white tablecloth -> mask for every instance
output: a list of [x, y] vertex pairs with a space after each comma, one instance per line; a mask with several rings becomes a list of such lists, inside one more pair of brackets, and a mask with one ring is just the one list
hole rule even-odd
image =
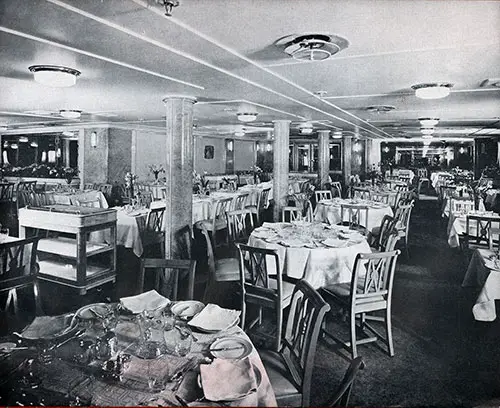
[[263, 182], [255, 185], [246, 185], [238, 189], [238, 192], [247, 193], [248, 191], [249, 195], [246, 204], [247, 205], [257, 205], [258, 198], [262, 191], [267, 188], [270, 188], [270, 193], [269, 191], [267, 206], [272, 199], [273, 195], [273, 182]]
[[[288, 223], [264, 223], [263, 227], [255, 229], [249, 239], [249, 245], [262, 248], [277, 249], [282, 273], [290, 277], [298, 279], [304, 279], [315, 288], [319, 288], [332, 284], [350, 282], [356, 256], [360, 253], [370, 253], [371, 249], [366, 239], [356, 232], [352, 236], [357, 238], [353, 241], [344, 241], [344, 247], [331, 247], [323, 246], [311, 248], [305, 247], [290, 247], [280, 243], [279, 236], [285, 236], [287, 240], [298, 240], [304, 242], [312, 242], [313, 238], [306, 238], [307, 234], [325, 237], [327, 236], [336, 237], [339, 231], [347, 228], [335, 226], [329, 226], [319, 223], [299, 223], [295, 225]], [[274, 225], [279, 232], [277, 237], [266, 239], [259, 236], [266, 227]], [[273, 264], [268, 262], [268, 273], [275, 273]], [[286, 233], [281, 230], [284, 226]], [[272, 242], [277, 238], [279, 242]]]
[[[460, 246], [459, 237], [464, 234], [465, 234], [466, 230], [466, 215], [461, 215], [463, 216], [458, 216], [450, 217], [450, 221], [448, 225], [448, 243], [450, 247], [455, 248]], [[471, 233], [476, 233], [475, 228], [475, 223], [472, 223], [470, 229], [471, 227]], [[496, 215], [494, 214], [490, 212], [490, 214]]]
[[487, 249], [478, 249], [474, 251], [465, 276], [462, 287], [480, 287], [481, 289], [475, 304], [472, 309], [473, 314], [475, 319], [481, 321], [492, 321], [496, 319], [496, 315], [495, 300], [500, 300], [500, 270], [495, 266], [494, 261], [489, 259], [495, 253]]
[[430, 177], [431, 183], [433, 187], [437, 190], [439, 190], [439, 188], [442, 184], [443, 185], [439, 180], [440, 177], [438, 177], [442, 175], [447, 176], [454, 177], [451, 173], [447, 172], [433, 172]]
[[368, 231], [372, 231], [373, 228], [380, 226], [382, 220], [385, 215], [393, 216], [393, 212], [390, 206], [385, 204], [367, 200], [355, 200], [335, 198], [331, 200], [323, 200], [318, 203], [315, 210], [314, 220], [320, 222], [327, 222], [332, 225], [338, 224], [341, 220], [341, 204], [348, 204], [357, 203], [361, 205], [366, 205], [370, 206], [368, 213], [368, 226], [363, 214], [360, 223], [360, 224], [366, 227]]
[[235, 198], [245, 191], [240, 189], [234, 192], [219, 191], [213, 192], [208, 196], [203, 196], [193, 195], [193, 199], [192, 216], [193, 224], [197, 222], [202, 220], [211, 218], [215, 203], [219, 200], [225, 198]]

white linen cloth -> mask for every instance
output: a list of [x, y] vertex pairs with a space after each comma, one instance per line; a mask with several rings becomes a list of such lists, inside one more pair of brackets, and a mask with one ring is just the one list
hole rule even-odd
[[264, 189], [269, 188], [271, 189], [269, 193], [266, 205], [270, 205], [269, 204], [273, 197], [273, 181], [264, 182], [254, 185], [246, 185], [239, 188], [238, 191], [244, 192], [244, 193], [248, 192], [249, 194], [246, 205], [257, 205], [258, 199], [259, 196]]
[[120, 301], [121, 305], [128, 310], [133, 313], [141, 313], [146, 310], [155, 310], [164, 307], [170, 303], [170, 300], [161, 295], [155, 290], [150, 290], [150, 291], [142, 293], [138, 295], [121, 298]]
[[[455, 248], [460, 247], [460, 236], [466, 233], [466, 216], [454, 216], [453, 221], [450, 216], [450, 221], [448, 225], [448, 243], [450, 247]], [[471, 223], [471, 233], [476, 234], [475, 223]], [[487, 212], [486, 210], [485, 214], [494, 214], [491, 212]]]
[[203, 196], [193, 195], [192, 204], [193, 202], [192, 216], [193, 224], [199, 221], [206, 219], [210, 219], [215, 208], [215, 203], [219, 200], [225, 198], [235, 198], [243, 192], [239, 190], [234, 192], [224, 191], [218, 190], [220, 191], [213, 192], [208, 196]]
[[144, 209], [129, 213], [123, 208], [117, 206], [117, 244], [133, 250], [134, 254], [138, 257], [142, 256], [143, 250], [142, 240], [140, 233], [144, 229], [148, 210]]
[[[337, 224], [342, 221], [346, 221], [348, 219], [341, 220], [341, 204], [347, 204], [358, 203], [361, 205], [367, 205], [370, 207], [368, 211], [368, 226], [366, 223], [363, 210], [360, 224], [366, 227], [368, 231], [372, 231], [374, 227], [379, 227], [384, 216], [387, 215], [393, 216], [393, 211], [389, 205], [368, 200], [356, 200], [335, 198], [331, 200], [322, 200], [318, 203], [317, 203], [314, 215], [314, 220], [320, 222], [327, 222], [332, 225]], [[343, 217], [347, 217], [345, 213]]]
[[[263, 227], [258, 228], [253, 231], [249, 239], [249, 245], [262, 248], [277, 249], [281, 269], [281, 273], [296, 279], [304, 279], [316, 289], [322, 287], [338, 283], [350, 282], [356, 256], [360, 253], [372, 253], [369, 244], [361, 234], [354, 232], [341, 232], [348, 231], [346, 227], [333, 226], [317, 223], [298, 223], [294, 224], [288, 223], [264, 223]], [[329, 238], [340, 239], [338, 244], [342, 243], [343, 247], [329, 247]], [[274, 263], [269, 261], [267, 265], [269, 274], [276, 274]], [[278, 232], [273, 235], [272, 231], [266, 235], [265, 229], [272, 229]], [[340, 238], [352, 235], [352, 240]], [[282, 230], [286, 229], [286, 235]], [[298, 247], [299, 241], [302, 246]]]
[[432, 186], [434, 187], [436, 191], [438, 191], [441, 184], [439, 181], [439, 176], [443, 175], [452, 176], [453, 176], [451, 173], [447, 172], [432, 172], [430, 178]]
[[488, 249], [476, 249], [473, 253], [472, 257], [462, 284], [463, 287], [480, 287], [481, 289], [472, 310], [475, 320], [482, 321], [494, 321], [496, 318], [495, 300], [500, 300], [500, 271], [490, 258], [495, 253]]

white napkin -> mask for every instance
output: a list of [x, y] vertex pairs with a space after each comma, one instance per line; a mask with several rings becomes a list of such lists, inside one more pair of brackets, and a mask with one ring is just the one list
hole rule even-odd
[[200, 368], [201, 382], [206, 400], [214, 401], [229, 401], [242, 398], [251, 392], [255, 391], [257, 387], [257, 383], [253, 368], [248, 358], [240, 360], [228, 360], [215, 358], [211, 364], [201, 364]]
[[233, 326], [239, 317], [241, 312], [236, 310], [222, 308], [215, 304], [209, 304], [187, 324], [205, 331], [221, 331]]
[[327, 246], [335, 248], [341, 248], [346, 246], [348, 241], [336, 238], [328, 238], [321, 242], [326, 246]]
[[133, 313], [141, 313], [146, 310], [154, 310], [159, 308], [164, 307], [170, 303], [170, 300], [157, 293], [156, 290], [150, 290], [152, 291], [145, 292], [139, 295], [122, 298], [120, 300], [122, 306]]

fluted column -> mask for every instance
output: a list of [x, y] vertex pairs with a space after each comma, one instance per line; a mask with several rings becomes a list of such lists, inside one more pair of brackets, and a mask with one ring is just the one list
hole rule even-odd
[[192, 131], [193, 127], [193, 106], [196, 101], [194, 97], [173, 95], [166, 97], [163, 101], [166, 107], [166, 181], [167, 188], [166, 201], [166, 207], [164, 223], [165, 237], [165, 252], [166, 258], [175, 258], [179, 257], [175, 236], [178, 231], [187, 226], [192, 224], [192, 180], [194, 143]]
[[321, 188], [324, 188], [325, 185], [329, 180], [330, 150], [329, 147], [329, 138], [330, 130], [319, 130], [318, 133], [318, 176], [321, 183]]
[[275, 222], [280, 222], [282, 208], [287, 205], [288, 187], [289, 161], [289, 144], [290, 122], [289, 120], [278, 120], [274, 122], [274, 132], [273, 179], [273, 195], [274, 203], [273, 218]]

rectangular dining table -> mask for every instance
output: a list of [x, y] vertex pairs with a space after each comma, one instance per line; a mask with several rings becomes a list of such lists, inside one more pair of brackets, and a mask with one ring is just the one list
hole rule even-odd
[[[135, 315], [121, 313], [115, 330], [115, 337], [103, 334], [102, 328], [95, 329], [96, 325], [77, 324], [67, 336], [49, 343], [55, 348], [49, 351], [47, 342], [40, 340], [21, 340], [16, 335], [2, 339], [4, 345], [22, 346], [17, 350], [0, 351], [0, 405], [61, 405], [128, 406], [148, 405], [161, 406], [178, 406], [189, 402], [204, 406], [277, 406], [275, 395], [266, 371], [258, 353], [245, 333], [237, 325], [215, 333], [204, 333], [193, 330], [191, 350], [184, 356], [165, 353], [150, 359], [137, 357], [136, 353], [140, 331]], [[246, 358], [255, 379], [255, 387], [246, 394], [233, 400], [227, 400], [218, 402], [207, 400], [204, 396], [203, 386], [199, 380], [200, 364], [210, 364], [214, 358], [209, 351], [210, 345], [217, 340], [234, 337], [243, 338], [251, 347]], [[166, 381], [160, 389], [152, 388], [149, 382], [153, 369], [155, 377], [164, 374]], [[111, 357], [98, 358], [100, 347], [111, 338]], [[118, 374], [113, 368], [119, 357], [124, 362]], [[227, 377], [228, 389], [240, 379]], [[98, 351], [90, 357], [86, 353], [94, 348]], [[68, 322], [73, 320], [71, 314], [66, 317]], [[52, 318], [47, 318], [48, 325]]]

